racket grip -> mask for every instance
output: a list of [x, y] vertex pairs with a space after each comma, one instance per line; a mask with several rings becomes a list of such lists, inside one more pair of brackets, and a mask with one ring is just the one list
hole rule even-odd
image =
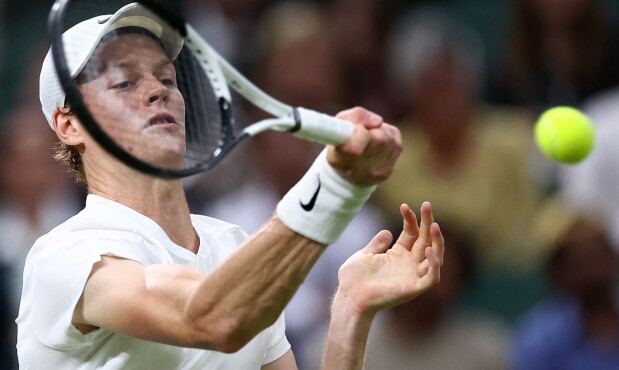
[[355, 127], [351, 122], [344, 120], [322, 113], [300, 107], [296, 109], [298, 122], [297, 131], [293, 133], [294, 135], [307, 140], [323, 144], [329, 144], [337, 146], [346, 142], [353, 134]]

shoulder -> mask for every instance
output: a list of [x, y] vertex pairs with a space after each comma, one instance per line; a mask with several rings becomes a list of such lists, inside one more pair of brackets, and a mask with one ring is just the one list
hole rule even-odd
[[248, 239], [248, 235], [240, 226], [233, 224], [211, 217], [200, 215], [191, 215], [193, 225], [200, 238], [211, 251], [211, 253], [220, 254], [226, 256], [241, 245]]
[[235, 233], [245, 234], [245, 233], [240, 226], [215, 218], [203, 215], [192, 214], [191, 217], [193, 225], [198, 229], [209, 234], [216, 235], [237, 234]]
[[[164, 244], [166, 239], [164, 231], [152, 220], [126, 207], [111, 201], [89, 196], [86, 207], [77, 214], [39, 238], [34, 244], [29, 253], [26, 264], [44, 260], [50, 261], [58, 259], [61, 265], [72, 261], [80, 261], [88, 263], [99, 259], [101, 255], [108, 254], [130, 259], [145, 263], [167, 260]], [[70, 259], [65, 262], [66, 257]]]

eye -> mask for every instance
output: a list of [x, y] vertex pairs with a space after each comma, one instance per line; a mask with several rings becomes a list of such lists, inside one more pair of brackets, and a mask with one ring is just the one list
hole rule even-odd
[[162, 77], [161, 82], [164, 86], [170, 87], [174, 87], [176, 86], [176, 82], [174, 79], [170, 78], [163, 78]]
[[134, 82], [127, 80], [123, 81], [122, 81], [114, 85], [113, 87], [117, 89], [126, 89], [132, 86]]

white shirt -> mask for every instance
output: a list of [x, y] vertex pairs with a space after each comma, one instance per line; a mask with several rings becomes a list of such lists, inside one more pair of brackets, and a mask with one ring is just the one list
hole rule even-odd
[[74, 308], [80, 297], [93, 265], [105, 254], [134, 260], [143, 264], [176, 263], [193, 267], [205, 272], [210, 271], [225, 259], [248, 237], [238, 226], [203, 216], [192, 215], [192, 222], [200, 238], [199, 252], [195, 254], [173, 243], [159, 226], [151, 219], [121, 204], [89, 194], [84, 210], [37, 241], [28, 255], [25, 266], [23, 294], [18, 319], [18, 353], [21, 369], [257, 369], [279, 358], [291, 348], [286, 338], [283, 315], [238, 352], [230, 354], [191, 348], [184, 348], [141, 340], [101, 328], [85, 335], [78, 331], [71, 323]]

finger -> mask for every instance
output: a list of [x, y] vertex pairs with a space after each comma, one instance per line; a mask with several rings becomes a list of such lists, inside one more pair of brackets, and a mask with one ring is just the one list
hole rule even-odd
[[[392, 172], [395, 164], [402, 150], [401, 140], [399, 130], [388, 124], [383, 124], [380, 128], [367, 131], [369, 137], [369, 141], [365, 147], [360, 147], [367, 142], [356, 141], [356, 143], [352, 141], [348, 144], [336, 148], [337, 159], [341, 165], [340, 170], [345, 173], [345, 177], [360, 185], [371, 185], [382, 182], [388, 178]], [[357, 130], [361, 129], [358, 125]]]
[[403, 146], [401, 134], [400, 130], [396, 127], [388, 124], [384, 124], [383, 127], [386, 127], [389, 133], [390, 143], [390, 148], [388, 162], [391, 163], [395, 163], [401, 154], [403, 150]]
[[443, 265], [445, 249], [445, 243], [444, 238], [440, 229], [440, 225], [435, 222], [431, 225], [432, 245], [432, 249], [435, 255], [439, 258], [440, 266]]
[[381, 127], [381, 129], [385, 131], [385, 135], [389, 138], [393, 146], [398, 149], [400, 153], [403, 147], [402, 144], [402, 138], [401, 133], [398, 127], [395, 126], [387, 123], [384, 123]]
[[337, 114], [337, 117], [363, 126], [369, 130], [380, 127], [383, 123], [383, 118], [379, 115], [364, 108], [360, 107], [356, 107], [341, 112]]
[[430, 232], [430, 228], [434, 220], [432, 208], [431, 203], [425, 200], [422, 205], [420, 210], [421, 214], [420, 235], [422, 237], [426, 240], [430, 240], [431, 236]]
[[420, 212], [421, 214], [421, 221], [419, 229], [419, 237], [415, 244], [414, 243], [413, 252], [417, 257], [419, 262], [422, 262], [424, 258], [424, 251], [426, 247], [431, 246], [432, 241], [431, 236], [430, 229], [433, 222], [434, 222], [432, 208], [430, 202], [427, 201], [422, 204]]
[[372, 140], [372, 134], [362, 126], [356, 126], [352, 136], [342, 145], [335, 147], [329, 145], [327, 151], [327, 160], [331, 166], [337, 169], [343, 169], [347, 167], [349, 163], [366, 151]]
[[403, 218], [403, 230], [398, 239], [396, 243], [397, 244], [401, 245], [405, 248], [410, 251], [412, 248], [414, 243], [419, 236], [419, 229], [416, 216], [415, 214], [407, 204], [402, 204], [400, 207], [400, 212]]
[[367, 152], [371, 154], [374, 163], [380, 163], [380, 165], [374, 165], [373, 173], [375, 178], [380, 182], [384, 181], [390, 176], [394, 169], [395, 164], [403, 151], [400, 130], [393, 126], [386, 123], [382, 125], [380, 130], [372, 130], [373, 138], [368, 147]]
[[368, 254], [378, 254], [385, 253], [389, 248], [393, 240], [393, 237], [390, 231], [383, 230], [378, 233], [374, 237], [362, 250], [363, 253]]
[[[439, 259], [440, 266], [442, 266], [444, 261], [444, 248], [445, 250], [444, 242], [445, 242], [439, 225], [437, 223], [433, 223], [431, 226], [432, 243], [431, 247], [434, 253]], [[420, 276], [423, 276], [427, 274], [429, 269], [429, 262], [425, 258], [419, 265], [417, 270]]]
[[424, 276], [428, 274], [429, 268], [429, 261], [426, 259], [425, 259], [418, 265], [417, 270], [418, 276]]
[[361, 155], [372, 141], [372, 133], [367, 129], [363, 126], [360, 125], [356, 126], [352, 136], [343, 144], [337, 147], [338, 154], [346, 156], [356, 156]]
[[377, 114], [369, 111], [364, 122], [364, 124], [365, 128], [369, 130], [378, 128], [382, 126], [384, 122], [383, 117]]
[[429, 247], [425, 249], [424, 253], [426, 257], [425, 261], [427, 261], [428, 265], [428, 269], [427, 273], [420, 278], [417, 285], [418, 290], [422, 292], [434, 286], [440, 282], [440, 269], [441, 267], [439, 257], [437, 256], [432, 248]]
[[[394, 126], [386, 123], [382, 123], [378, 126], [357, 124], [351, 138], [337, 148], [338, 153], [345, 156], [357, 156], [363, 153], [372, 155], [372, 157], [379, 156], [397, 156], [401, 151], [402, 146], [401, 139], [401, 132]], [[388, 146], [389, 150], [385, 150]]]
[[345, 177], [360, 185], [367, 185], [363, 177], [359, 178], [358, 173], [362, 173], [369, 178], [371, 183], [384, 180], [390, 173], [397, 157], [395, 152], [399, 151], [401, 147], [392, 145], [395, 139], [388, 137], [386, 132], [382, 129], [372, 130], [367, 130], [365, 127], [358, 125], [350, 138], [342, 145], [335, 147], [329, 146], [327, 152], [327, 159], [330, 165], [343, 173]]

